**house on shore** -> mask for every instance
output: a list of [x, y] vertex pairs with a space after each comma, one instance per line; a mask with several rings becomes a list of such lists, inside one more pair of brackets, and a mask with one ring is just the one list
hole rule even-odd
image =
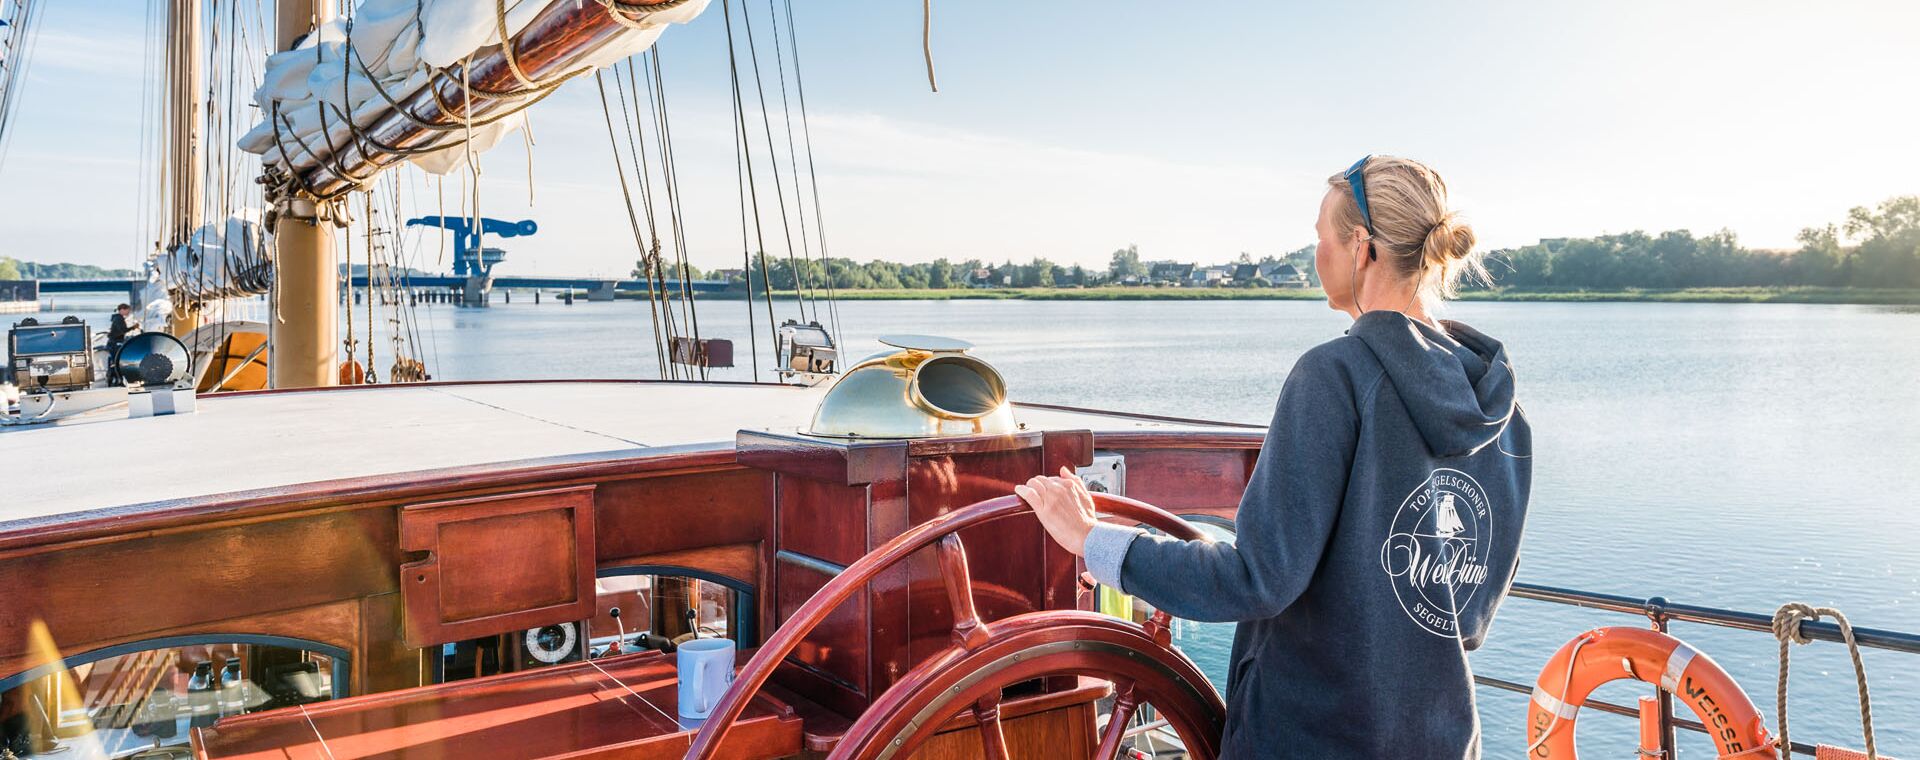
[[1195, 265], [1170, 262], [1156, 262], [1151, 265], [1148, 277], [1148, 283], [1156, 285], [1168, 284], [1177, 286], [1187, 284], [1192, 275]]
[[1280, 262], [1263, 266], [1260, 273], [1276, 288], [1306, 288], [1311, 286], [1311, 280], [1308, 275], [1292, 263]]
[[1189, 284], [1198, 287], [1216, 287], [1230, 284], [1233, 271], [1233, 266], [1213, 266], [1202, 268], [1197, 268], [1193, 270], [1189, 278]]

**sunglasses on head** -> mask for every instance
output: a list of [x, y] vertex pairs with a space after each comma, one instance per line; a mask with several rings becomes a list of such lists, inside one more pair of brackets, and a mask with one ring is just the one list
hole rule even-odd
[[1373, 155], [1369, 154], [1353, 164], [1344, 174], [1344, 179], [1348, 182], [1365, 228], [1369, 236], [1368, 247], [1370, 260], [1377, 260], [1377, 254], [1372, 241], [1375, 233], [1365, 192], [1364, 167]]

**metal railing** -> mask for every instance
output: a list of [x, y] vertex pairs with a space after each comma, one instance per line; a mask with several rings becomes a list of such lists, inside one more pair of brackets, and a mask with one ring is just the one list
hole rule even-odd
[[[1772, 633], [1772, 616], [1696, 605], [1672, 603], [1663, 597], [1637, 598], [1525, 583], [1514, 583], [1510, 592], [1513, 597], [1642, 616], [1648, 619], [1656, 631], [1667, 632], [1670, 623], [1677, 621], [1768, 633]], [[1863, 647], [1920, 655], [1920, 634], [1854, 626], [1852, 630], [1857, 644]], [[1662, 748], [1666, 757], [1673, 757], [1676, 727], [1706, 734], [1707, 728], [1697, 721], [1674, 716], [1670, 694], [1662, 690], [1658, 694]], [[1800, 623], [1800, 632], [1810, 639], [1845, 643], [1839, 627], [1833, 623], [1810, 621]], [[1475, 681], [1482, 685], [1522, 694], [1531, 694], [1534, 686], [1476, 674]], [[1589, 698], [1582, 706], [1618, 715], [1638, 716], [1635, 708]], [[1790, 748], [1792, 752], [1812, 756], [1816, 750], [1813, 745], [1795, 741]]]

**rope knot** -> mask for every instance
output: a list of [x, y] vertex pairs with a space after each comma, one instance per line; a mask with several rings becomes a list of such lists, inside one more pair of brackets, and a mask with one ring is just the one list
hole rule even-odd
[[1771, 625], [1773, 635], [1784, 644], [1790, 642], [1803, 645], [1809, 643], [1813, 640], [1800, 630], [1800, 623], [1808, 621], [1818, 621], [1822, 616], [1822, 612], [1838, 613], [1830, 608], [1815, 608], [1804, 603], [1792, 602], [1783, 605], [1775, 612]]

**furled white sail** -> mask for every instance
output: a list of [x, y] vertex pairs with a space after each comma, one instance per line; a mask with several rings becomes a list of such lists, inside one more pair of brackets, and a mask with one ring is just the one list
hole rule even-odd
[[[505, 1], [505, 20], [509, 36], [519, 32], [552, 3], [604, 4], [604, 0], [365, 0], [350, 13], [327, 22], [294, 49], [269, 56], [255, 100], [263, 119], [237, 142], [243, 150], [261, 155], [266, 162], [296, 169], [317, 165], [329, 148], [350, 142], [355, 127], [367, 127], [390, 107], [380, 91], [399, 101], [426, 85], [434, 71], [459, 63], [477, 50], [500, 43], [500, 2]], [[623, 21], [627, 29], [611, 44], [596, 49], [581, 64], [601, 68], [649, 48], [668, 24], [689, 22], [705, 8], [708, 0], [691, 0]], [[463, 166], [468, 152], [481, 153], [520, 126], [523, 117], [516, 115], [473, 128], [470, 140], [457, 141], [439, 150], [410, 156], [411, 162], [440, 175]]]
[[191, 233], [186, 242], [172, 247], [150, 260], [150, 280], [170, 298], [198, 303], [223, 298], [240, 298], [268, 293], [272, 285], [271, 235], [263, 223], [259, 209], [245, 208], [238, 211], [224, 220], [205, 224]]

